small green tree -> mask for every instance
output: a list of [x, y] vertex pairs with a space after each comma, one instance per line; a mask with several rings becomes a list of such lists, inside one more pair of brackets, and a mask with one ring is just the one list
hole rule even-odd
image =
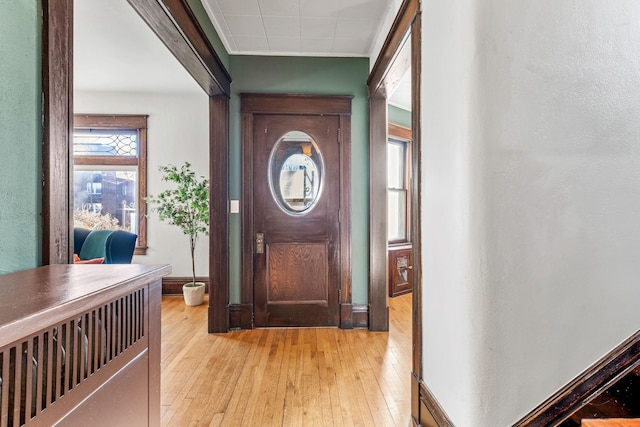
[[209, 181], [203, 176], [197, 177], [191, 169], [190, 163], [186, 162], [180, 169], [173, 165], [160, 166], [159, 170], [163, 173], [162, 180], [176, 184], [176, 188], [163, 191], [155, 197], [151, 195], [145, 199], [148, 204], [158, 205], [150, 210], [158, 213], [160, 220], [178, 226], [184, 234], [189, 236], [191, 254], [193, 283], [195, 286], [195, 260], [194, 256], [196, 242], [199, 236], [209, 234]]

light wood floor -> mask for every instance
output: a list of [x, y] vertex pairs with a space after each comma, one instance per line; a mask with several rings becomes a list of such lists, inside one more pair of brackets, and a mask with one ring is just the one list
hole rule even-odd
[[372, 333], [365, 330], [343, 330], [331, 328], [288, 328], [239, 331], [216, 335], [207, 333], [206, 304], [198, 307], [185, 307], [181, 297], [164, 297], [162, 305], [162, 389], [161, 394], [162, 426], [407, 426], [410, 422], [411, 318], [411, 294], [390, 299], [390, 333]]

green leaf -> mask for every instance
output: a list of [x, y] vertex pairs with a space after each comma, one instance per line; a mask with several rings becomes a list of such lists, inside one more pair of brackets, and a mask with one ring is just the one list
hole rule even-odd
[[191, 169], [191, 164], [187, 162], [179, 168], [171, 164], [158, 167], [162, 174], [163, 181], [175, 184], [174, 188], [168, 189], [155, 196], [150, 195], [144, 199], [151, 206], [151, 211], [157, 213], [160, 220], [179, 227], [184, 234], [189, 236], [192, 243], [191, 248], [193, 278], [195, 282], [194, 254], [193, 249], [197, 238], [202, 235], [209, 235], [209, 181], [203, 176], [197, 177]]

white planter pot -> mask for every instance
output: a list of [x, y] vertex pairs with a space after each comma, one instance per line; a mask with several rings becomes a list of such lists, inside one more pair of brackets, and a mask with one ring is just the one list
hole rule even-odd
[[202, 304], [205, 291], [205, 284], [201, 282], [196, 282], [195, 285], [191, 282], [190, 283], [184, 284], [182, 288], [183, 292], [184, 299], [187, 306], [196, 306]]

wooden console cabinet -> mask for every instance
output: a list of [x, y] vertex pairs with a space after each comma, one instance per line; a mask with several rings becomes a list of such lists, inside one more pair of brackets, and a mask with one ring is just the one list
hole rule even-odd
[[395, 246], [388, 246], [388, 252], [389, 296], [392, 297], [407, 293], [412, 291], [411, 269], [413, 268], [412, 259], [412, 244]]
[[0, 426], [155, 426], [160, 424], [160, 338], [161, 278], [170, 272], [170, 266], [122, 265], [52, 265], [0, 276]]

